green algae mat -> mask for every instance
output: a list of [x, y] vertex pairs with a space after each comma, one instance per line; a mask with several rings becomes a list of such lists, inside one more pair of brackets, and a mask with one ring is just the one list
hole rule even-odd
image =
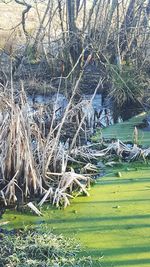
[[[127, 164], [113, 168], [109, 168], [105, 177], [98, 179], [96, 184], [91, 188], [90, 197], [81, 196], [73, 200], [71, 206], [64, 210], [57, 210], [49, 205], [43, 208], [44, 217], [38, 217], [30, 214], [26, 214], [10, 211], [6, 212], [0, 224], [7, 221], [9, 223], [4, 227], [11, 228], [15, 228], [24, 226], [37, 224], [46, 225], [55, 233], [61, 233], [66, 236], [74, 236], [81, 244], [83, 249], [81, 254], [86, 256], [89, 255], [93, 257], [93, 267], [101, 266], [102, 267], [150, 267], [150, 165], [147, 163], [135, 163]], [[146, 114], [142, 114], [124, 123], [114, 125], [103, 131], [104, 138], [118, 138], [124, 141], [131, 141], [134, 126], [142, 121]], [[150, 145], [150, 132], [144, 132], [140, 130], [139, 133], [140, 143], [145, 146]], [[122, 174], [118, 178], [118, 170]]]
[[[115, 124], [102, 130], [102, 136], [107, 139], [119, 139], [124, 142], [132, 142], [133, 140], [133, 135], [134, 127], [140, 124], [143, 120], [148, 114], [144, 112], [132, 118], [127, 121]], [[139, 145], [146, 146], [150, 146], [150, 131], [145, 131], [141, 129], [138, 128], [138, 139]], [[91, 139], [94, 141], [99, 141], [99, 138], [100, 134], [98, 131], [97, 134]]]
[[65, 210], [59, 210], [53, 209], [48, 206], [45, 210], [42, 218], [27, 214], [28, 215], [16, 213], [10, 211], [5, 214], [2, 221], [8, 221], [8, 227], [21, 227], [26, 224], [30, 225], [34, 224], [46, 224], [56, 233], [61, 233], [68, 236], [75, 236], [83, 246], [84, 250], [82, 255], [91, 255], [94, 261], [93, 266], [102, 266], [109, 267], [113, 266], [128, 267], [134, 266], [139, 267], [150, 267], [150, 167], [142, 165], [138, 168], [131, 168], [126, 171], [121, 169], [122, 178], [115, 175], [116, 171], [101, 179], [97, 180], [97, 184], [93, 186], [90, 193], [90, 197], [79, 197], [74, 200], [73, 201], [72, 205]]

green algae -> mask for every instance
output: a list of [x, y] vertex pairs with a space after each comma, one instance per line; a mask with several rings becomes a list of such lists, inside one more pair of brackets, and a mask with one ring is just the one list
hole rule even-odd
[[[132, 118], [127, 121], [115, 124], [102, 130], [102, 136], [107, 139], [119, 139], [124, 142], [133, 142], [133, 135], [134, 127], [139, 124], [143, 122], [142, 121], [147, 115], [147, 113], [143, 112], [143, 113], [136, 116]], [[138, 141], [139, 145], [148, 146], [150, 145], [150, 132], [148, 131], [144, 131], [140, 129], [138, 129]], [[99, 141], [100, 135], [100, 134], [98, 131], [97, 134], [91, 139], [96, 142]]]
[[[66, 209], [61, 209], [57, 210], [48, 204], [42, 207], [43, 217], [38, 217], [29, 213], [25, 214], [16, 212], [10, 210], [5, 213], [1, 222], [8, 221], [7, 229], [18, 228], [28, 225], [46, 224], [54, 233], [61, 233], [66, 236], [74, 237], [81, 243], [84, 250], [80, 255], [85, 256], [91, 255], [93, 258], [93, 266], [112, 267], [150, 267], [150, 209], [149, 205], [150, 201], [150, 167], [149, 162], [135, 162], [133, 163], [120, 163], [114, 168], [108, 167], [106, 176], [97, 180], [95, 185], [91, 188], [90, 197], [81, 196], [73, 200], [71, 206]], [[103, 131], [104, 137], [109, 138], [118, 138], [124, 141], [132, 141], [132, 138], [134, 126], [142, 121], [146, 114], [142, 114], [126, 122], [112, 126]], [[149, 137], [150, 133], [139, 131], [140, 144], [148, 146], [150, 141]], [[119, 171], [122, 175], [117, 175]]]
[[82, 255], [90, 255], [94, 258], [95, 262], [93, 266], [99, 266], [99, 262], [103, 266], [125, 266], [129, 267], [134, 266], [139, 267], [150, 266], [150, 210], [149, 206], [150, 196], [150, 167], [146, 165], [141, 165], [139, 168], [134, 164], [130, 166], [130, 170], [125, 170], [129, 166], [127, 165], [119, 169], [123, 175], [119, 178], [116, 174], [117, 169], [113, 169], [113, 173], [98, 180], [96, 185], [91, 190], [90, 197], [81, 196], [73, 200], [73, 202], [71, 206], [64, 210], [57, 210], [48, 205], [43, 208], [44, 217], [38, 217], [28, 214], [23, 214], [11, 211], [9, 211], [3, 216], [3, 221], [10, 221], [8, 227], [12, 228], [17, 227], [21, 227], [25, 225], [42, 224], [47, 224], [49, 228], [53, 230], [54, 233], [61, 233], [66, 236], [72, 236], [79, 240], [85, 249]]

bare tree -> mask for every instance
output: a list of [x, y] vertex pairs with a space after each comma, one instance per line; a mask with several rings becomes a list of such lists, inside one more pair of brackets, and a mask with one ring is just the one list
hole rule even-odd
[[22, 12], [22, 20], [21, 24], [22, 22], [22, 27], [25, 35], [27, 39], [29, 39], [29, 35], [26, 29], [26, 16], [30, 9], [31, 9], [32, 5], [28, 4], [27, 2], [23, 0], [24, 1], [19, 0], [15, 0], [16, 3], [21, 5], [25, 6], [25, 8]]

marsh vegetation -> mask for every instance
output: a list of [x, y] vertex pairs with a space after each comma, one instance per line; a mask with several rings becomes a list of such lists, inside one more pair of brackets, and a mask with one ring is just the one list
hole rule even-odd
[[[0, 5], [1, 16], [0, 23], [0, 187], [0, 204], [3, 209], [12, 207], [22, 211], [22, 215], [30, 209], [39, 216], [40, 224], [45, 212], [42, 204], [48, 204], [47, 208], [53, 211], [55, 205], [63, 217], [64, 208], [69, 207], [71, 202], [76, 203], [78, 195], [84, 207], [84, 195], [89, 196], [90, 185], [96, 182], [95, 178], [105, 175], [113, 178], [98, 180], [98, 190], [109, 183], [112, 188], [118, 183], [123, 183], [129, 190], [125, 176], [130, 176], [127, 172], [134, 166], [134, 162], [141, 167], [141, 162], [149, 170], [150, 147], [149, 140], [150, 121], [149, 117], [150, 101], [150, 36], [149, 32], [150, 6], [150, 0], [139, 1], [135, 0], [116, 1], [62, 0], [48, 1], [36, 0], [31, 1], [17, 0], [1, 0]], [[99, 260], [93, 264], [91, 258], [76, 258], [77, 245], [72, 247], [70, 240], [60, 236], [55, 236], [51, 232], [25, 231], [20, 230], [14, 235], [0, 235], [0, 249], [3, 254], [2, 258], [4, 266], [54, 266], [97, 266]], [[68, 220], [79, 219], [78, 210], [74, 209], [68, 216]], [[92, 240], [98, 230], [97, 226], [92, 225], [93, 230], [88, 229], [88, 244], [90, 248], [90, 231], [95, 231], [91, 236]], [[92, 189], [95, 194], [95, 202], [99, 201], [100, 196], [96, 189]], [[113, 205], [113, 209], [120, 211], [121, 204]], [[4, 251], [4, 246], [11, 247], [11, 256], [8, 255], [10, 251]], [[80, 228], [78, 224], [76, 232], [80, 237]], [[85, 241], [84, 224], [81, 230]], [[81, 216], [87, 214], [87, 205]], [[20, 242], [25, 249], [24, 251], [19, 249]], [[32, 253], [28, 250], [28, 246], [33, 248]], [[38, 255], [46, 255], [42, 260]], [[102, 245], [96, 241], [100, 250]], [[95, 214], [89, 204], [94, 218]], [[72, 230], [64, 224], [67, 228], [72, 234]], [[100, 254], [100, 262], [104, 256]], [[124, 266], [118, 262], [116, 266]], [[56, 216], [54, 224], [58, 221]], [[97, 255], [96, 249], [93, 254]], [[117, 228], [111, 226], [113, 230]]]
[[[65, 206], [69, 205], [69, 199], [73, 191], [78, 189], [88, 195], [87, 189], [90, 179], [86, 173], [76, 173], [71, 166], [72, 162], [81, 161], [83, 170], [90, 157], [87, 150], [82, 152], [80, 146], [87, 144], [96, 127], [102, 128], [118, 121], [118, 119], [125, 120], [143, 111], [147, 111], [149, 107], [149, 27], [150, 1], [117, 1], [113, 2], [107, 1], [59, 1], [27, 1], [14, 0], [10, 1], [1, 1], [0, 5], [5, 15], [8, 11], [12, 19], [6, 28], [2, 20], [0, 34], [2, 34], [1, 53], [1, 85], [1, 99], [1, 165], [0, 169], [1, 175], [1, 195], [5, 204], [8, 202], [23, 201], [33, 195], [44, 196], [43, 204], [47, 195], [57, 207], [61, 202]], [[37, 92], [49, 97], [52, 92], [57, 95], [51, 102], [41, 103], [35, 102]], [[94, 110], [93, 101], [97, 93], [102, 94], [102, 101], [98, 109]], [[65, 106], [58, 105], [60, 92], [66, 100]], [[83, 93], [92, 95], [90, 99], [83, 99]], [[101, 139], [101, 149], [106, 149]], [[17, 8], [15, 13], [11, 14], [12, 8]], [[32, 105], [28, 101], [32, 98]]]

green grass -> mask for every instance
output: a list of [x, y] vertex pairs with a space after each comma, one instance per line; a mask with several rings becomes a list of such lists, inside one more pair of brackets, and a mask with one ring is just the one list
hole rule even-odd
[[[122, 141], [128, 142], [132, 142], [133, 140], [133, 135], [134, 127], [140, 123], [141, 123], [144, 118], [145, 118], [147, 114], [144, 111], [143, 113], [132, 118], [127, 121], [120, 123], [115, 124], [109, 127], [102, 130], [102, 134], [104, 138], [109, 139], [113, 138], [118, 139], [119, 139]], [[138, 129], [139, 137], [139, 145], [150, 146], [150, 132], [141, 130], [142, 129]], [[99, 133], [98, 133], [92, 138], [94, 142], [99, 140]]]
[[50, 230], [47, 229], [47, 227], [38, 227], [31, 229], [24, 229], [24, 231], [19, 230], [15, 234], [11, 235], [7, 235], [1, 234], [0, 243], [0, 253], [1, 257], [0, 262], [0, 266], [22, 267], [33, 267], [63, 266], [68, 267], [72, 266], [76, 267], [91, 266], [91, 257], [82, 257], [78, 258], [80, 247], [76, 241], [72, 238], [65, 238], [64, 236], [52, 234]]

